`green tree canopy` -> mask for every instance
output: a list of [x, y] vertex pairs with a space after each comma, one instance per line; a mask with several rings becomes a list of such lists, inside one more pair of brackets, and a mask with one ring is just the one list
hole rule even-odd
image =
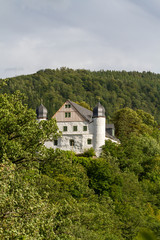
[[136, 111], [129, 108], [123, 108], [125, 109], [118, 110], [113, 116], [112, 121], [113, 121], [115, 125], [116, 133], [117, 137], [122, 141], [129, 138], [134, 135], [139, 136], [137, 135], [144, 134], [151, 134], [153, 130], [157, 125], [157, 124], [153, 117], [149, 114], [141, 110], [138, 110]]
[[35, 113], [32, 109], [28, 109], [27, 105], [23, 105], [22, 101], [23, 101], [24, 96], [18, 92], [12, 95], [4, 94], [0, 94], [0, 157], [1, 159], [4, 155], [14, 163], [20, 163], [28, 161], [34, 161], [39, 159], [44, 146], [44, 142], [50, 139], [51, 140], [58, 137], [60, 135], [58, 132], [58, 128], [54, 119], [47, 121], [42, 121], [39, 123], [37, 122]]

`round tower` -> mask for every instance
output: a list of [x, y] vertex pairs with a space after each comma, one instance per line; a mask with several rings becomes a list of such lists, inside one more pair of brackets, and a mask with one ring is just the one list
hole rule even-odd
[[103, 106], [99, 103], [98, 104], [93, 110], [93, 147], [97, 156], [99, 156], [101, 152], [101, 148], [105, 143], [105, 131], [106, 125], [105, 110]]
[[47, 120], [47, 115], [48, 111], [47, 110], [43, 104], [42, 104], [38, 107], [37, 107], [36, 111], [38, 122], [40, 122], [42, 120]]

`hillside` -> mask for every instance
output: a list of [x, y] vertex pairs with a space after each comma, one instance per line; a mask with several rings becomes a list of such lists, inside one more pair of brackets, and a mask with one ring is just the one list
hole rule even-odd
[[39, 71], [33, 75], [19, 76], [8, 79], [7, 85], [3, 90], [3, 92], [12, 93], [18, 90], [26, 94], [27, 98], [28, 98], [27, 103], [31, 108], [35, 109], [40, 103], [42, 100], [49, 112], [49, 117], [51, 117], [55, 111], [57, 111], [67, 98], [73, 101], [85, 101], [92, 107], [96, 104], [99, 98], [106, 110], [106, 115], [109, 120], [113, 113], [114, 112], [124, 107], [128, 107], [134, 109], [141, 109], [153, 115], [159, 123], [160, 121], [159, 107], [160, 101], [160, 74], [155, 74], [150, 72], [146, 72], [138, 73], [140, 72], [112, 71], [102, 71], [76, 70], [64, 68], [53, 70], [48, 69]]
[[127, 108], [117, 111], [114, 116], [118, 136], [122, 144], [115, 144], [108, 140], [102, 148], [102, 153], [99, 158], [95, 158], [93, 150], [91, 149], [80, 156], [75, 155], [72, 151], [64, 151], [45, 148], [44, 143], [49, 140], [52, 141], [59, 136], [55, 119], [38, 122], [35, 116], [35, 112], [22, 103], [23, 98], [21, 94], [17, 93], [13, 94], [0, 94], [0, 239], [33, 240], [142, 240], [160, 240], [160, 143], [160, 132], [157, 127], [157, 123], [151, 115], [141, 110], [134, 110]]

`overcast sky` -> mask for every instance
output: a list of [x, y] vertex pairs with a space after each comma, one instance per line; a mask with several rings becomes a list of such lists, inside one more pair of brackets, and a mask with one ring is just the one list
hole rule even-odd
[[48, 68], [53, 69], [63, 67], [67, 67], [75, 69], [105, 70], [148, 71], [160, 73], [160, 0], [0, 0], [0, 78], [10, 77], [25, 74], [30, 74], [42, 69]]

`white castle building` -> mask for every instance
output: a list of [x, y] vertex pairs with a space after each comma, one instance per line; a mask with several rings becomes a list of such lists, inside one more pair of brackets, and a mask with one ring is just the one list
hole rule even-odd
[[[59, 148], [63, 150], [69, 150], [73, 151], [78, 154], [82, 153], [87, 150], [93, 147], [97, 156], [99, 156], [101, 152], [101, 147], [105, 144], [105, 140], [110, 140], [113, 142], [119, 142], [119, 140], [115, 138], [114, 133], [114, 124], [106, 124], [105, 110], [103, 106], [99, 103], [93, 110], [93, 112], [69, 100], [67, 100], [55, 114], [52, 118], [55, 118], [59, 129], [62, 133], [62, 138], [56, 139], [52, 142], [46, 142], [45, 144], [47, 148], [55, 148], [53, 149]], [[37, 117], [38, 121], [47, 120], [47, 109], [41, 104], [37, 109]]]

